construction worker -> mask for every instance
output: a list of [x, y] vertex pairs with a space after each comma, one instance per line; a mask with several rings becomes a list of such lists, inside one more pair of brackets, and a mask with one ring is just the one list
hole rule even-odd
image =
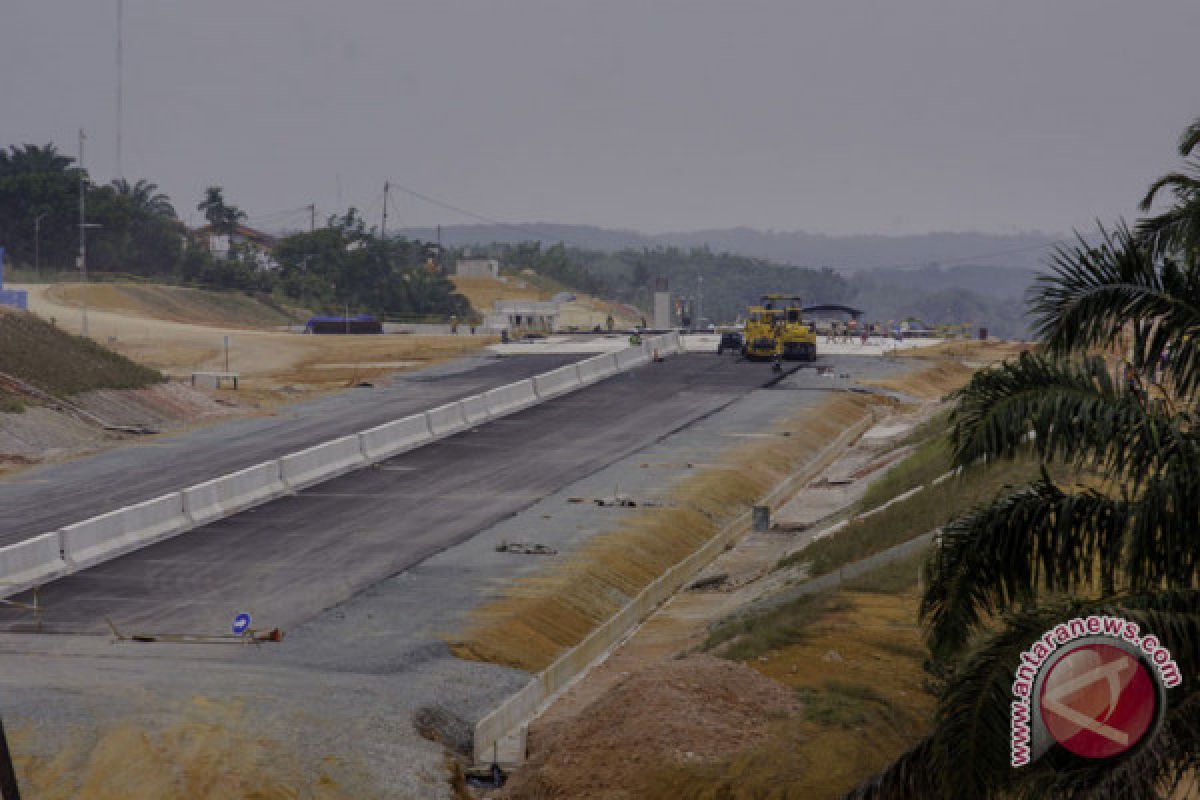
[[614, 318], [611, 313], [607, 315], [606, 322], [606, 327], [608, 332], [610, 333], [614, 330], [615, 324]]

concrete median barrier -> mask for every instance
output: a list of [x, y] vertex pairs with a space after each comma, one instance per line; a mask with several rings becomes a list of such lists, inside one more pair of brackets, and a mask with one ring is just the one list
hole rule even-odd
[[192, 527], [192, 522], [185, 513], [182, 493], [176, 492], [120, 509], [60, 529], [62, 551], [66, 562], [72, 570], [83, 569], [186, 531]]
[[641, 346], [635, 346], [617, 352], [615, 355], [616, 364], [618, 370], [624, 370], [633, 368], [643, 365], [649, 360], [644, 350]]
[[433, 436], [426, 415], [422, 413], [400, 419], [359, 433], [360, 445], [367, 460], [371, 462], [381, 461], [415, 448], [432, 440]]
[[473, 395], [460, 401], [462, 406], [463, 414], [468, 425], [473, 426], [486, 422], [490, 417], [487, 401], [484, 395]]
[[439, 437], [447, 436], [465, 429], [467, 425], [461, 402], [455, 402], [432, 409], [426, 412], [430, 428], [434, 436]]
[[586, 359], [578, 363], [577, 366], [581, 381], [585, 386], [608, 377], [617, 372], [617, 362], [614, 354], [606, 354]]
[[363, 452], [359, 437], [355, 434], [337, 439], [280, 458], [282, 481], [293, 492], [323, 481], [328, 480], [363, 466], [368, 462]]
[[67, 571], [67, 565], [61, 555], [60, 534], [52, 531], [12, 545], [0, 547], [0, 598], [8, 597], [63, 576]]
[[288, 490], [281, 478], [280, 461], [271, 461], [241, 470], [183, 490], [185, 512], [195, 525], [201, 525], [229, 516], [284, 494]]
[[540, 399], [546, 399], [566, 393], [581, 386], [579, 373], [574, 364], [535, 376], [534, 381], [535, 389]]
[[532, 379], [528, 379], [496, 388], [484, 393], [490, 412], [493, 417], [514, 412], [530, 406], [536, 403], [538, 399], [534, 387]]

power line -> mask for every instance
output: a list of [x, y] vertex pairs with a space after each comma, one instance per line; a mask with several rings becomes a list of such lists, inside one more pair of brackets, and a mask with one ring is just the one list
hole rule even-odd
[[526, 237], [533, 233], [533, 238], [550, 241], [561, 241], [563, 237], [547, 235], [529, 226], [520, 226], [500, 221], [438, 199], [399, 184], [394, 181], [390, 181], [390, 186], [427, 203], [474, 219], [488, 224], [509, 229], [520, 233]]

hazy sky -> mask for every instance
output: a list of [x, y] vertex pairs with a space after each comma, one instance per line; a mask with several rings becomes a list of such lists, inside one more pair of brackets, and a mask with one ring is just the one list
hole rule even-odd
[[[1194, 0], [829, 0], [814, 2], [583, 0], [125, 0], [124, 176], [151, 178], [169, 193], [186, 220], [207, 184], [219, 184], [265, 228], [307, 221], [300, 207], [314, 201], [322, 215], [349, 204], [368, 209], [376, 223], [385, 178], [499, 220], [585, 223], [653, 232], [739, 225], [829, 233], [878, 232], [1062, 230], [1129, 213], [1150, 179], [1172, 166], [1177, 134], [1200, 109], [1194, 70], [1200, 3]], [[101, 180], [115, 176], [116, 0], [3, 0], [0, 11], [0, 143], [52, 141], [74, 155], [81, 124], [88, 132], [87, 167]], [[388, 226], [471, 221], [399, 195]]]

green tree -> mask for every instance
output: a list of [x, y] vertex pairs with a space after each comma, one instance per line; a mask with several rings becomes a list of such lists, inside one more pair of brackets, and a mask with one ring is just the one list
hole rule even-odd
[[126, 198], [134, 210], [142, 216], [159, 216], [173, 218], [177, 215], [167, 195], [158, 192], [158, 186], [146, 180], [139, 180], [131, 185], [123, 178], [112, 181], [112, 187], [119, 196]]
[[197, 206], [197, 210], [202, 212], [216, 234], [230, 235], [235, 231], [238, 225], [245, 221], [247, 215], [235, 205], [226, 204], [223, 194], [223, 188], [215, 186], [210, 186], [205, 191], [205, 197]]
[[470, 310], [466, 299], [454, 293], [453, 285], [442, 276], [425, 270], [422, 244], [399, 237], [380, 238], [375, 229], [369, 229], [355, 208], [343, 215], [331, 217], [325, 226], [316, 230], [287, 237], [277, 247], [275, 256], [280, 265], [280, 283], [285, 293], [301, 302], [339, 312], [347, 305], [353, 310], [385, 314], [429, 314], [466, 316]]
[[[0, 239], [13, 259], [26, 264], [34, 263], [35, 229], [40, 233], [40, 251], [43, 265], [65, 268], [73, 265], [78, 249], [78, 210], [80, 174], [72, 159], [59, 153], [53, 143], [42, 146], [28, 144], [0, 150]], [[34, 222], [41, 216], [40, 226]]]
[[[921, 612], [928, 627], [930, 651], [946, 676], [934, 732], [853, 796], [861, 798], [1014, 797], [1079, 798], [1166, 797], [1196, 768], [1200, 753], [1200, 489], [1200, 267], [1188, 231], [1191, 196], [1177, 194], [1175, 234], [1151, 224], [1100, 232], [1100, 244], [1061, 248], [1030, 298], [1040, 350], [976, 375], [958, 396], [952, 438], [955, 461], [965, 469], [987, 469], [986, 464], [1030, 451], [1044, 462], [1041, 479], [1015, 489], [947, 525], [931, 558]], [[1018, 655], [1053, 625], [1089, 612], [1125, 617], [1161, 638], [1182, 670], [1183, 684], [1171, 690], [1163, 727], [1146, 745], [1113, 762], [1077, 759], [1057, 748], [1025, 768], [1009, 766], [1009, 714]], [[1062, 464], [1091, 477], [1085, 486], [1052, 477]], [[1096, 353], [1121, 351], [1120, 376], [1113, 375], [1113, 364]]]

